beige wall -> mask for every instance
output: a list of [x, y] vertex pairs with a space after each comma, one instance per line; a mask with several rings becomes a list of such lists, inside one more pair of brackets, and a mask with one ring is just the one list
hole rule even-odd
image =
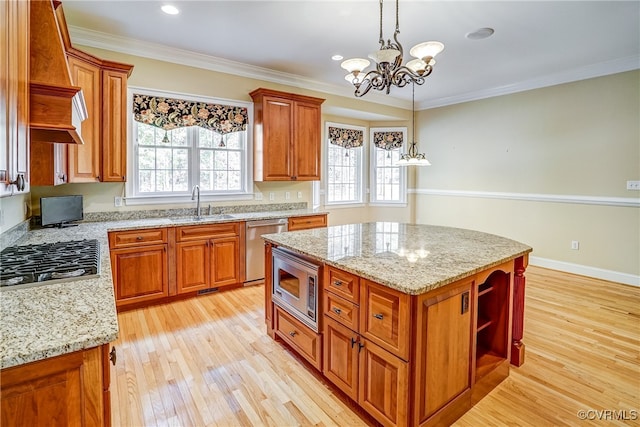
[[[575, 204], [509, 199], [514, 196], [549, 195], [592, 197], [603, 200], [638, 198], [639, 192], [626, 190], [626, 180], [640, 180], [640, 71], [624, 73], [419, 112], [419, 138], [433, 165], [418, 171], [414, 209], [417, 222], [472, 228], [501, 235], [525, 242], [535, 248], [532, 256], [635, 275], [640, 275], [640, 208], [636, 207], [605, 206], [581, 203]], [[459, 196], [433, 194], [430, 190], [448, 190], [466, 192], [498, 192], [508, 199], [481, 198], [475, 193]], [[580, 241], [580, 250], [570, 250], [571, 240]]]
[[30, 202], [30, 193], [20, 194], [9, 197], [0, 198], [0, 209], [1, 213], [0, 224], [0, 234], [10, 229], [23, 221], [30, 216], [29, 212], [25, 213], [25, 204], [28, 206]]

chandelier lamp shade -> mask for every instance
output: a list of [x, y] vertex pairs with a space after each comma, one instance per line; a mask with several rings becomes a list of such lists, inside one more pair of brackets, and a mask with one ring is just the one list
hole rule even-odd
[[384, 42], [382, 20], [383, 14], [383, 0], [380, 0], [380, 30], [379, 37], [380, 49], [368, 55], [375, 63], [375, 70], [365, 71], [371, 63], [368, 59], [358, 58], [347, 59], [340, 64], [349, 74], [344, 78], [355, 86], [355, 97], [361, 97], [368, 93], [372, 88], [389, 94], [392, 86], [403, 87], [410, 83], [422, 85], [426, 77], [430, 75], [435, 64], [435, 56], [444, 49], [444, 45], [437, 41], [429, 41], [420, 43], [411, 48], [409, 52], [414, 59], [403, 65], [403, 48], [397, 37], [400, 33], [398, 20], [399, 10], [398, 0], [396, 0], [396, 24], [392, 43], [391, 38]]
[[424, 153], [418, 153], [417, 144], [415, 141], [415, 84], [413, 84], [412, 89], [412, 139], [408, 149], [406, 153], [401, 155], [399, 159], [396, 164], [400, 166], [409, 166], [413, 165], [420, 166], [430, 166], [431, 164]]

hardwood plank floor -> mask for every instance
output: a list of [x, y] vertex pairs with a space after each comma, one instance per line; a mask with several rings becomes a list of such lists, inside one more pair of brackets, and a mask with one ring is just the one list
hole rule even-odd
[[[266, 335], [263, 317], [263, 287], [249, 287], [119, 314], [120, 338], [114, 343], [118, 352], [118, 363], [113, 372], [111, 388], [113, 426], [260, 426], [329, 425], [358, 426], [366, 424], [349, 407], [281, 345]], [[640, 425], [640, 288], [533, 267], [528, 267], [525, 325], [526, 362], [521, 368], [512, 367], [509, 378], [456, 422], [455, 426]], [[586, 411], [587, 421], [579, 419], [579, 411]]]

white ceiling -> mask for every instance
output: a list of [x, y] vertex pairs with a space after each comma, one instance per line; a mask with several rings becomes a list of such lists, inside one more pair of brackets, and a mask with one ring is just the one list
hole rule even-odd
[[[191, 1], [65, 0], [63, 4], [73, 43], [188, 64], [346, 96], [353, 96], [353, 89], [344, 79], [345, 71], [330, 56], [364, 57], [378, 48], [379, 15], [378, 0], [341, 1]], [[416, 88], [416, 104], [421, 108], [450, 104], [640, 68], [640, 1], [418, 1], [400, 0], [400, 39], [407, 61], [409, 48], [421, 41], [436, 40], [445, 43], [445, 49], [437, 58], [435, 69], [424, 85]], [[410, 108], [411, 88], [393, 88], [389, 96], [371, 91], [364, 99]], [[394, 26], [395, 0], [386, 0], [384, 4], [384, 38], [392, 37]], [[496, 34], [485, 40], [468, 40], [465, 34], [483, 27], [493, 27]], [[176, 5], [182, 13], [172, 16], [160, 12], [160, 6], [169, 3]]]

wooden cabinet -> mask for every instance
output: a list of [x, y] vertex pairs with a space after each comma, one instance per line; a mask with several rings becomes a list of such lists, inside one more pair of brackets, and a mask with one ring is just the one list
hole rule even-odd
[[167, 229], [158, 229], [136, 230], [113, 232], [109, 233], [110, 250], [112, 271], [117, 308], [160, 299], [169, 296], [167, 236]]
[[177, 266], [176, 271], [177, 277], [176, 281], [178, 294], [186, 293], [201, 290], [239, 284], [243, 282], [241, 263], [243, 252], [243, 223], [224, 223], [222, 224], [200, 225], [178, 227], [176, 231], [176, 258]]
[[121, 182], [126, 180], [126, 99], [127, 80], [134, 66], [103, 60], [71, 47], [66, 50], [73, 83], [83, 89], [88, 116], [82, 123], [81, 132], [85, 145], [69, 147], [69, 182]]
[[110, 426], [109, 369], [109, 344], [75, 352], [2, 370], [0, 376], [1, 388], [1, 426], [33, 426], [40, 425], [63, 426]]
[[249, 94], [254, 102], [254, 181], [320, 180], [321, 144], [321, 106], [323, 99], [259, 88]]
[[471, 345], [472, 341], [471, 290], [474, 283], [472, 279], [467, 279], [443, 290], [434, 292], [417, 297], [417, 307], [415, 320], [416, 338], [415, 353], [413, 359], [414, 372], [413, 383], [415, 396], [414, 417], [417, 425], [426, 422], [442, 408], [458, 399], [458, 410], [454, 412], [453, 418], [435, 419], [435, 424], [450, 424], [458, 415], [459, 411], [465, 412], [470, 406], [469, 394], [471, 385]]
[[68, 178], [67, 153], [69, 144], [38, 142], [31, 142], [31, 167], [32, 171], [31, 178], [31, 184], [37, 186], [53, 186], [66, 183]]
[[406, 425], [408, 421], [409, 371], [410, 304], [410, 296], [327, 265], [323, 291], [324, 297], [324, 347], [323, 374], [383, 425]]
[[26, 193], [30, 192], [29, 153], [29, 69], [30, 47], [29, 39], [30, 11], [30, 2], [15, 0], [8, 0], [0, 3], [0, 77], [0, 124], [0, 186], [0, 197], [20, 193]]
[[316, 333], [276, 305], [274, 312], [274, 333], [291, 346], [302, 356], [317, 369], [321, 370], [322, 365], [321, 350], [322, 342], [321, 335]]
[[293, 231], [309, 229], [327, 227], [327, 214], [320, 214], [318, 215], [311, 215], [294, 217], [290, 217], [288, 221], [288, 231]]

